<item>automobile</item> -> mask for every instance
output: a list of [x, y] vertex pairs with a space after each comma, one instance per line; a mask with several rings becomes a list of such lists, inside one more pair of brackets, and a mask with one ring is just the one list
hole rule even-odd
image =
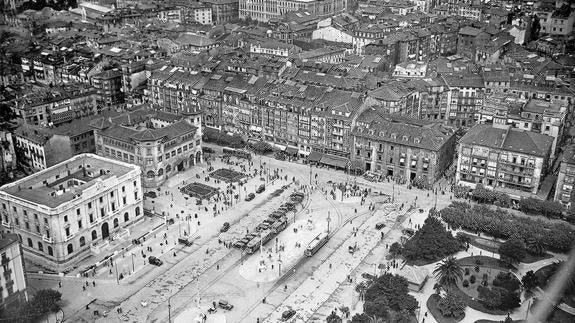
[[234, 247], [238, 249], [242, 249], [245, 248], [246, 244], [246, 241], [243, 239], [239, 240], [238, 240], [233, 244], [233, 248]]
[[255, 194], [254, 193], [250, 193], [250, 195], [249, 193], [245, 199], [245, 201], [250, 201], [254, 199], [255, 198]]
[[282, 207], [285, 207], [290, 211], [294, 210], [296, 207], [297, 206], [293, 203], [289, 202], [282, 204]]
[[269, 225], [265, 223], [261, 223], [254, 229], [257, 231], [264, 231], [268, 229], [269, 229], [270, 225]]
[[263, 223], [269, 226], [271, 226], [275, 221], [275, 219], [267, 218], [269, 219], [264, 220]]
[[302, 198], [306, 195], [304, 193], [298, 192], [294, 192], [290, 194], [290, 197], [298, 197]]
[[296, 313], [296, 311], [292, 309], [289, 309], [283, 312], [280, 320], [282, 321], [286, 321], [292, 318]]
[[161, 266], [163, 263], [160, 259], [155, 257], [156, 256], [149, 256], [148, 258], [148, 262], [151, 264], [158, 266]]
[[265, 190], [265, 185], [261, 184], [263, 185], [261, 185], [257, 188], [256, 193], [259, 193], [257, 194], [264, 192]]
[[218, 303], [218, 307], [219, 307], [226, 310], [231, 310], [233, 309], [233, 305], [229, 304], [229, 302], [225, 300], [220, 300]]
[[152, 191], [151, 191], [144, 193], [145, 196], [149, 198], [156, 198], [157, 196], [156, 192]]
[[229, 230], [230, 226], [231, 225], [227, 222], [224, 222], [220, 230], [220, 232], [227, 232]]
[[386, 225], [384, 223], [380, 222], [376, 224], [375, 227], [378, 231], [379, 230], [383, 229]]
[[178, 238], [178, 243], [186, 246], [190, 246], [194, 243], [186, 238]]

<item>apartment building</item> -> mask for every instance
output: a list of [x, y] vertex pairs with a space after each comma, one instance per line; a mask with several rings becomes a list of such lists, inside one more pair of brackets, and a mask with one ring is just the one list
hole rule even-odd
[[50, 129], [36, 126], [21, 124], [14, 132], [14, 141], [16, 149], [16, 154], [18, 161], [22, 165], [26, 165], [32, 170], [36, 171], [45, 169], [57, 164], [69, 158], [73, 155], [70, 137], [60, 134], [55, 133]]
[[94, 130], [96, 145], [96, 151], [98, 155], [139, 166], [142, 171], [142, 185], [147, 188], [155, 188], [162, 184], [165, 180], [178, 172], [202, 162], [201, 139], [201, 116], [197, 114], [178, 115], [162, 111], [158, 111], [144, 105], [132, 111], [126, 112], [113, 118], [99, 118], [92, 121], [90, 125]]
[[92, 78], [92, 86], [96, 89], [97, 97], [97, 105], [98, 105], [105, 109], [121, 106], [124, 104], [124, 94], [122, 90], [123, 85], [122, 80], [123, 75], [121, 70], [117, 69], [113, 69], [111, 70], [105, 71], [95, 75]]
[[545, 174], [547, 170], [553, 141], [552, 137], [542, 134], [516, 129], [509, 126], [495, 128], [490, 125], [477, 125], [472, 128], [461, 138], [458, 153], [456, 180], [458, 184], [474, 188], [479, 184], [487, 188], [506, 193], [516, 200], [526, 197], [536, 197]]
[[575, 181], [575, 145], [570, 145], [564, 150], [561, 161], [557, 180], [555, 188], [555, 194], [554, 199], [561, 202], [566, 205], [570, 205], [572, 200], [573, 192], [573, 188]]
[[373, 108], [365, 111], [358, 118], [352, 133], [353, 139], [352, 154], [351, 158], [359, 161], [363, 165], [362, 169], [382, 176], [413, 181], [417, 180], [427, 184], [431, 184], [440, 179], [451, 163], [455, 149], [455, 129], [441, 124], [409, 117], [387, 114], [383, 114]]
[[25, 257], [32, 262], [53, 271], [61, 272], [70, 267], [91, 253], [106, 252], [110, 237], [115, 239], [129, 236], [130, 226], [143, 217], [142, 190], [139, 166], [90, 154], [82, 154], [10, 184], [0, 187], [0, 198], [2, 218], [2, 230], [19, 234]]
[[[24, 302], [28, 300], [27, 284], [26, 273], [24, 269], [24, 259], [19, 237], [17, 234], [9, 233], [0, 233], [0, 259], [2, 267], [0, 269], [0, 277], [4, 277], [0, 281], [0, 308], [5, 309], [11, 306], [12, 303]], [[4, 223], [4, 213], [2, 219]]]
[[267, 22], [271, 19], [276, 19], [285, 14], [291, 11], [306, 11], [321, 17], [333, 16], [343, 12], [347, 9], [347, 0], [239, 0], [239, 18], [242, 19], [250, 18], [258, 21]]
[[567, 110], [567, 106], [560, 104], [537, 99], [531, 99], [525, 103], [519, 113], [512, 113], [508, 115], [507, 123], [517, 128], [527, 131], [544, 134], [552, 137], [553, 139], [551, 150], [551, 160], [555, 157], [558, 146], [561, 142], [564, 134], [564, 126], [566, 122]]

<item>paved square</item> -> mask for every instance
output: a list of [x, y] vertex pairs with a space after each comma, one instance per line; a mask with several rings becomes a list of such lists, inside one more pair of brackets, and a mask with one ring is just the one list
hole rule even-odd
[[202, 183], [194, 182], [185, 186], [181, 189], [182, 193], [186, 194], [192, 197], [195, 197], [201, 199], [208, 199], [217, 194], [219, 189], [207, 185]]
[[230, 169], [220, 168], [211, 173], [209, 176], [215, 179], [227, 182], [239, 182], [242, 178], [246, 177], [246, 174], [236, 171]]

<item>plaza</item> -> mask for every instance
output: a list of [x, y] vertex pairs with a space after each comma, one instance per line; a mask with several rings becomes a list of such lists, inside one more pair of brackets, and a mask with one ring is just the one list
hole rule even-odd
[[[262, 157], [262, 165], [231, 157], [232, 165], [215, 158], [221, 149], [215, 145], [216, 154], [197, 167], [176, 174], [161, 187], [156, 198], [146, 198], [144, 208], [155, 210], [154, 215], [141, 223], [140, 238], [141, 244], [126, 246], [116, 252], [113, 266], [102, 265], [90, 279], [97, 283], [84, 293], [73, 279], [73, 272], [62, 278], [64, 294], [75, 295], [66, 300], [66, 311], [77, 322], [96, 321], [100, 322], [119, 321], [174, 322], [193, 321], [222, 299], [233, 305], [231, 310], [218, 309], [205, 315], [208, 322], [276, 322], [286, 309], [296, 310], [294, 321], [323, 320], [336, 308], [347, 306], [353, 314], [362, 312], [363, 303], [354, 288], [364, 273], [379, 275], [389, 269], [388, 246], [400, 239], [404, 228], [416, 229], [428, 215], [417, 210], [446, 207], [452, 201], [445, 182], [436, 183], [437, 195], [390, 182], [375, 183], [343, 172], [314, 167], [302, 164]], [[296, 205], [295, 212], [286, 212], [287, 227], [251, 255], [231, 245], [250, 234], [257, 236], [255, 228], [290, 199], [290, 195], [295, 191], [304, 193], [304, 200]], [[232, 187], [226, 180], [212, 178], [208, 170], [221, 168], [247, 174], [245, 184]], [[305, 248], [317, 235], [329, 231], [330, 239], [311, 258], [304, 255]], [[422, 305], [433, 292], [433, 276], [418, 291], [412, 293]], [[199, 196], [183, 194], [188, 187], [200, 188], [197, 192], [217, 191], [198, 205]], [[267, 189], [249, 202], [243, 199], [264, 183]], [[148, 265], [145, 258], [152, 255], [164, 261], [162, 266]], [[49, 286], [61, 279], [47, 280], [43, 279], [35, 282], [41, 286]], [[189, 246], [179, 244], [178, 238], [185, 238], [193, 243]], [[106, 288], [118, 285], [122, 288], [107, 293]], [[426, 311], [423, 306], [417, 314], [421, 319]], [[466, 254], [481, 252], [472, 246]], [[226, 221], [230, 225], [227, 231], [220, 231]], [[423, 267], [429, 272], [433, 272], [433, 265]], [[426, 322], [435, 322], [429, 315]], [[232, 188], [233, 194], [223, 193]], [[383, 222], [383, 229], [375, 228]]]

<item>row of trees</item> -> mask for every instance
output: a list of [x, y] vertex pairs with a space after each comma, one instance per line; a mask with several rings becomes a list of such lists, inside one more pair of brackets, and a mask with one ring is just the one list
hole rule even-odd
[[530, 197], [519, 201], [519, 206], [520, 210], [528, 214], [543, 215], [549, 218], [562, 218], [562, 216], [564, 209], [563, 205], [560, 202], [554, 201], [541, 200]]
[[364, 313], [355, 315], [352, 319], [352, 323], [364, 323], [371, 322], [378, 319], [387, 322], [403, 323], [411, 322], [414, 318], [414, 312], [419, 306], [417, 300], [412, 296], [408, 294], [408, 280], [402, 276], [386, 273], [368, 282], [366, 288], [360, 291], [363, 295], [364, 301]]
[[503, 207], [508, 208], [512, 206], [512, 201], [509, 195], [484, 188], [482, 185], [478, 185], [476, 189], [472, 193], [472, 198], [479, 203], [495, 204], [495, 205]]
[[24, 323], [37, 321], [49, 313], [57, 312], [60, 308], [60, 303], [62, 294], [58, 291], [51, 289], [47, 289], [43, 290], [39, 290], [31, 300], [15, 305], [14, 303], [1, 312], [0, 317], [1, 321], [17, 323]]
[[484, 232], [496, 238], [508, 239], [512, 237], [526, 242], [532, 250], [550, 249], [562, 252], [568, 251], [575, 240], [575, 230], [566, 223], [550, 223], [537, 219], [527, 218], [515, 215], [500, 209], [492, 209], [483, 205], [477, 205], [473, 207], [466, 203], [462, 202], [453, 202], [450, 206], [440, 211], [441, 218], [453, 229], [465, 229], [474, 232]]
[[225, 146], [233, 148], [244, 148], [246, 145], [246, 143], [241, 136], [237, 135], [230, 135], [222, 131], [215, 129], [204, 127], [203, 130], [203, 141], [217, 144], [218, 145]]
[[419, 230], [399, 250], [397, 245], [392, 245], [393, 249], [389, 251], [395, 254], [399, 253], [409, 261], [414, 261], [418, 260], [431, 263], [464, 249], [465, 244], [458, 240], [448, 231], [437, 217], [429, 216]]

